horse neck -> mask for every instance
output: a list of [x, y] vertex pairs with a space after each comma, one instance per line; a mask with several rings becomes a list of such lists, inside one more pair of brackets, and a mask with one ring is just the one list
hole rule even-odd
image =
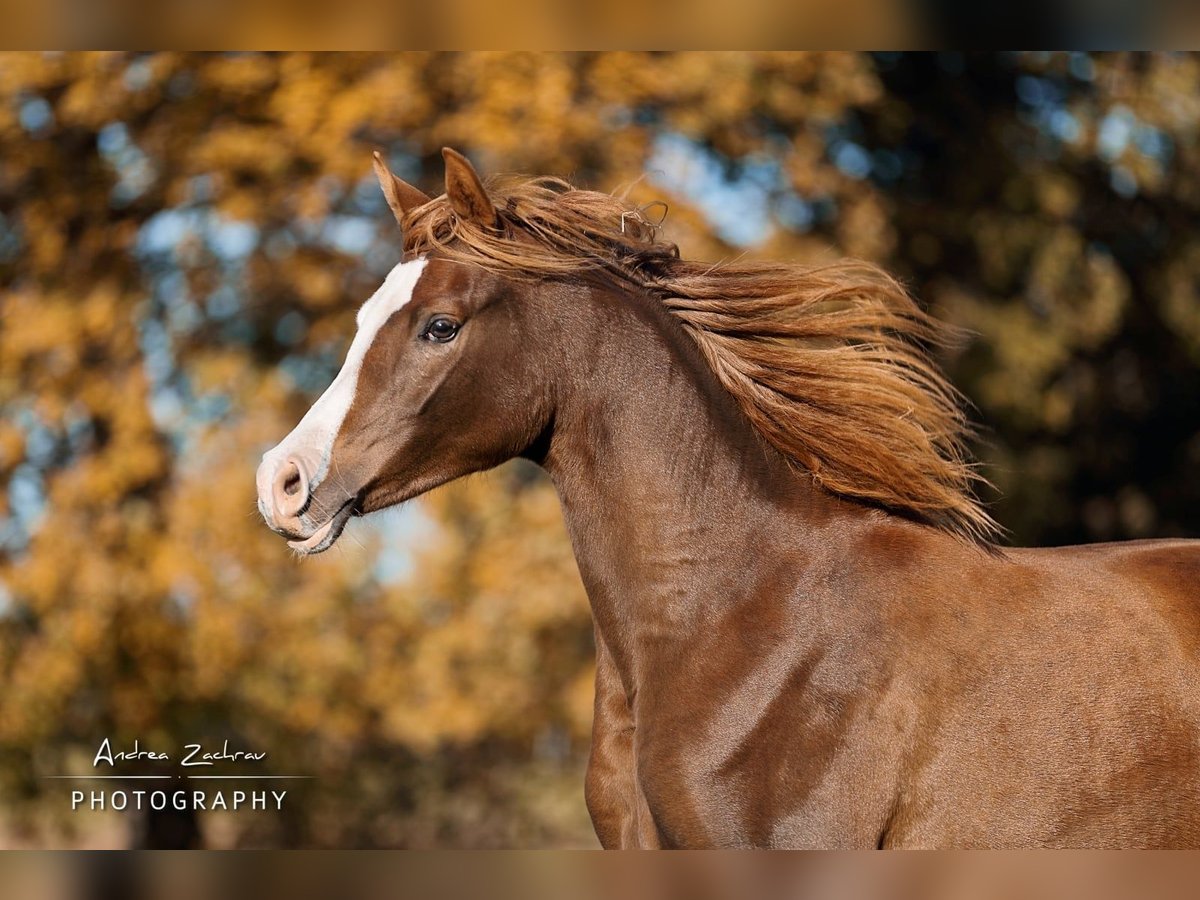
[[719, 383], [682, 327], [655, 298], [589, 289], [573, 300], [570, 334], [562, 337], [569, 368], [559, 389], [552, 436], [543, 463], [557, 486], [578, 563], [598, 626], [622, 669], [636, 668], [647, 647], [676, 641], [682, 647], [718, 606], [740, 601], [763, 571], [777, 572], [780, 558], [794, 559], [806, 543], [836, 541], [841, 525], [865, 512], [826, 493], [760, 438], [728, 392]]

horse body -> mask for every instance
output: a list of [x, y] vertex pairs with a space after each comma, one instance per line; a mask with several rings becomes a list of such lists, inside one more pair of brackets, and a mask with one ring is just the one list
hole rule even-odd
[[[708, 281], [678, 282], [685, 314], [655, 296], [657, 279], [675, 263], [650, 256], [597, 195], [571, 198], [583, 212], [558, 222], [518, 192], [496, 207], [465, 160], [449, 154], [446, 198], [433, 201], [379, 169], [386, 194], [410, 238], [404, 270], [362, 311], [373, 332], [352, 346], [355, 385], [339, 377], [345, 402], [315, 424], [302, 425], [264, 458], [258, 483], [264, 516], [302, 552], [318, 552], [334, 541], [347, 516], [394, 504], [453, 478], [523, 455], [543, 465], [556, 485], [595, 621], [597, 657], [596, 717], [585, 796], [603, 846], [1199, 846], [1200, 833], [1200, 542], [1161, 541], [1043, 550], [1002, 549], [972, 538], [990, 521], [966, 497], [948, 389], [906, 344], [859, 342], [861, 335], [920, 324], [901, 296], [860, 283], [850, 305], [803, 324], [821, 349], [846, 328], [854, 341], [794, 360], [797, 375], [773, 369], [774, 338], [791, 338], [783, 304], [751, 296], [739, 306], [711, 300]], [[523, 254], [544, 252], [545, 278], [505, 277]], [[557, 241], [594, 243], [604, 265], [563, 257]], [[781, 423], [791, 414], [829, 425], [825, 435]], [[762, 337], [741, 338], [746, 308]]]
[[[1196, 751], [1200, 741], [1194, 634], [1200, 633], [1196, 609], [1131, 572], [1164, 560], [1196, 566], [1200, 553], [1195, 546], [1153, 544], [1104, 553], [1065, 551], [1031, 566], [1019, 560], [967, 559], [946, 547], [936, 567], [927, 562], [876, 563], [868, 574], [855, 570], [853, 553], [833, 554], [789, 592], [725, 599], [733, 608], [711, 618], [716, 628], [685, 651], [638, 658], [648, 681], [635, 684], [630, 718], [636, 757], [624, 761], [658, 830], [635, 829], [640, 809], [626, 800], [609, 817], [622, 824], [608, 842], [692, 846], [866, 847], [1196, 846], [1200, 838]], [[946, 607], [948, 581], [973, 590], [973, 598]], [[868, 544], [895, 540], [884, 525], [861, 539]], [[906, 535], [898, 542], [928, 553], [938, 550]], [[1095, 564], [1109, 570], [1105, 580], [1091, 570]]]
[[[589, 801], [606, 844], [688, 846], [1189, 846], [1200, 843], [1200, 542], [1156, 541], [1055, 549], [987, 551], [922, 525], [827, 495], [755, 439], [676, 325], [643, 298], [588, 296], [570, 298], [577, 317], [554, 342], [590, 365], [562, 402], [544, 463], [558, 487], [609, 665], [598, 667], [598, 739]], [[629, 739], [608, 749], [603, 736], [624, 729]], [[606, 303], [590, 329], [578, 320]], [[621, 771], [628, 781], [622, 791], [611, 788]]]

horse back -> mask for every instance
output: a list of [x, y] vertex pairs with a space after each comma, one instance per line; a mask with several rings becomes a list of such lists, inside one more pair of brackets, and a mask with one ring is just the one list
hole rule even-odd
[[1186, 655], [1200, 656], [1200, 540], [1159, 539], [1076, 546], [1038, 550], [1027, 549], [1012, 551], [1014, 561], [1044, 572], [1048, 582], [1062, 584], [1060, 590], [1084, 603], [1093, 598], [1103, 608], [1109, 608], [1131, 625], [1139, 618], [1137, 611], [1162, 618]]
[[907, 785], [888, 839], [902, 846], [1200, 846], [1200, 541], [1158, 540], [1047, 549], [1016, 549], [965, 561], [960, 554], [926, 556], [925, 584], [939, 584], [943, 592], [931, 621], [908, 633], [906, 660], [922, 722], [903, 768]]

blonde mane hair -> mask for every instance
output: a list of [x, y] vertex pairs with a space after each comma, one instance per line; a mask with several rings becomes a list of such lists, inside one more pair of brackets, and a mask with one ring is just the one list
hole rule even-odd
[[623, 197], [576, 189], [558, 178], [491, 180], [487, 189], [498, 211], [495, 228], [457, 217], [443, 196], [409, 212], [403, 223], [407, 253], [434, 252], [516, 278], [574, 277], [603, 270], [655, 296], [678, 319], [720, 381], [759, 433], [790, 461], [810, 472], [815, 482], [833, 493], [874, 503], [972, 541], [988, 545], [1001, 531], [973, 494], [983, 480], [969, 460], [965, 442], [970, 434], [962, 397], [940, 371], [929, 350], [945, 343], [950, 330], [921, 310], [901, 284], [878, 267], [856, 260], [815, 267], [769, 262], [737, 262], [709, 265], [680, 259], [676, 245], [657, 240], [657, 228]]

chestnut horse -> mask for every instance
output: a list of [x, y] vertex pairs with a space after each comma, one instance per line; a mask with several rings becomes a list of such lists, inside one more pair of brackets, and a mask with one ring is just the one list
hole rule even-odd
[[301, 555], [332, 546], [350, 517], [389, 507], [453, 479], [523, 456], [543, 466], [556, 486], [594, 616], [597, 663], [594, 735], [584, 794], [604, 847], [1200, 847], [1200, 541], [1162, 540], [1051, 549], [1002, 549], [993, 522], [973, 497], [974, 470], [965, 455], [962, 404], [929, 355], [943, 331], [889, 276], [861, 262], [811, 268], [775, 263], [704, 265], [686, 261], [625, 201], [545, 178], [484, 185], [465, 158], [447, 149], [445, 194], [433, 199], [392, 175], [376, 155], [376, 172], [403, 233], [404, 257], [358, 314], [358, 328], [341, 372], [292, 433], [264, 456], [256, 481], [263, 517]]

